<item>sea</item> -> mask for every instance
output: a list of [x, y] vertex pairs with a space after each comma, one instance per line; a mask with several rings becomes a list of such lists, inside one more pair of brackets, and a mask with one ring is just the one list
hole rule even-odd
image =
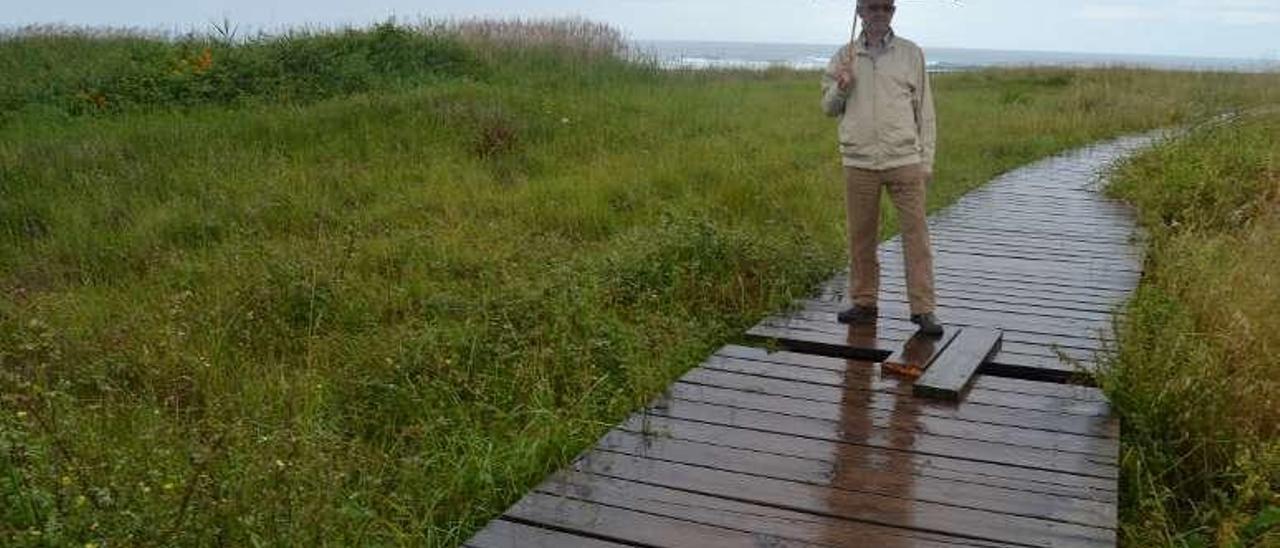
[[[952, 72], [994, 67], [1017, 67], [1036, 66], [1059, 67], [1130, 67], [1198, 71], [1265, 72], [1280, 71], [1280, 59], [1242, 59], [1149, 55], [944, 48], [929, 48], [926, 44], [925, 50], [930, 72]], [[679, 69], [707, 69], [730, 68], [763, 69], [780, 66], [803, 70], [818, 70], [823, 68], [840, 45], [693, 41], [632, 41], [632, 51], [642, 57], [655, 60], [664, 68]]]

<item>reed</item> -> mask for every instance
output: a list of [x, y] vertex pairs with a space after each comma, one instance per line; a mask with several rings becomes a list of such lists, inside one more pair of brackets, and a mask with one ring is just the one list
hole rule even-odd
[[530, 19], [469, 19], [433, 22], [429, 21], [420, 26], [429, 34], [444, 34], [457, 36], [462, 42], [495, 55], [500, 51], [505, 51], [538, 48], [548, 48], [578, 56], [592, 58], [625, 57], [629, 49], [623, 33], [618, 29], [609, 25], [579, 18], [548, 20]]

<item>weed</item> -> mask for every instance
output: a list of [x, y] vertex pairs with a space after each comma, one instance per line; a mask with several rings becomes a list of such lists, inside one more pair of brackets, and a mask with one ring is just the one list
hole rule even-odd
[[1124, 418], [1122, 522], [1126, 544], [1137, 546], [1163, 544], [1236, 546], [1270, 545], [1280, 539], [1273, 517], [1280, 495], [1280, 408], [1273, 403], [1280, 397], [1279, 335], [1280, 280], [1271, 274], [1280, 266], [1280, 211], [1274, 198], [1280, 190], [1274, 167], [1280, 155], [1280, 117], [1274, 114], [1211, 126], [1138, 157], [1121, 170], [1110, 190], [1135, 203], [1151, 236], [1145, 278], [1121, 326], [1119, 353], [1102, 380], [1117, 410]]

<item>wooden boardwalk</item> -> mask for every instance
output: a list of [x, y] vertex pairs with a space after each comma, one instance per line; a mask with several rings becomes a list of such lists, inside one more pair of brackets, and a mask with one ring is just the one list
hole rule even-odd
[[832, 280], [793, 313], [767, 318], [748, 333], [785, 348], [776, 352], [731, 344], [677, 381], [659, 400], [612, 430], [567, 468], [553, 475], [466, 543], [466, 547], [781, 546], [1115, 546], [1119, 426], [1098, 389], [1064, 382], [1085, 379], [1110, 333], [1111, 317], [1137, 284], [1142, 258], [1130, 211], [1101, 197], [1094, 188], [1101, 169], [1154, 139], [1145, 135], [1102, 144], [1010, 172], [931, 218], [941, 319], [950, 329], [983, 327], [1003, 332], [1003, 344], [958, 403], [914, 397], [911, 381], [882, 373], [880, 363], [910, 338], [898, 240], [882, 244], [881, 320], [871, 326], [849, 327], [836, 322], [835, 315], [843, 306], [844, 275]]

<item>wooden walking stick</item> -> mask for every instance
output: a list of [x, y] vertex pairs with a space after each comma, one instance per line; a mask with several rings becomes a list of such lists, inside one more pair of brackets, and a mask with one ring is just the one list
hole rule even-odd
[[857, 12], [857, 6], [861, 0], [855, 0], [855, 9], [851, 31], [851, 36], [845, 57], [845, 65], [844, 69], [851, 81], [854, 74], [854, 65], [856, 58], [855, 50], [858, 39], [858, 25], [859, 15]]

